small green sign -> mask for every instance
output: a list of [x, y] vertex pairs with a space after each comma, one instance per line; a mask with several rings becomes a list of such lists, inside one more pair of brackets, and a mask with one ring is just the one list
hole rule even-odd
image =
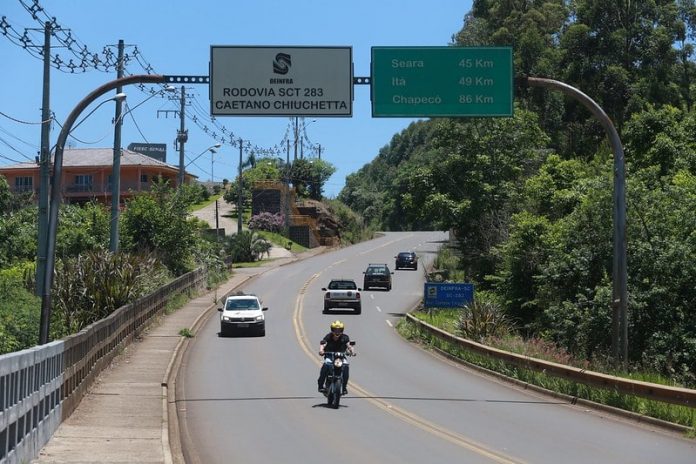
[[371, 79], [372, 117], [402, 117], [513, 116], [513, 68], [511, 47], [372, 47]]

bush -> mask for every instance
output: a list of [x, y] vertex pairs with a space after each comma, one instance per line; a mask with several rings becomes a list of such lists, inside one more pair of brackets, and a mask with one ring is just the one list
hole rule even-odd
[[0, 271], [0, 354], [17, 351], [28, 348], [37, 344], [40, 324], [40, 300], [26, 287], [27, 273], [32, 275], [35, 271], [33, 263], [16, 264], [13, 268]]
[[226, 237], [225, 248], [227, 252], [232, 258], [234, 262], [251, 262], [256, 261], [264, 254], [269, 253], [272, 246], [270, 242], [251, 231], [242, 231], [242, 232]]
[[130, 303], [160, 287], [171, 280], [171, 275], [162, 263], [149, 254], [137, 255], [125, 252], [111, 253], [105, 250], [100, 250], [60, 261], [57, 269], [54, 290], [55, 297], [51, 325], [52, 338], [59, 338], [77, 332], [86, 326], [106, 317], [121, 306]]
[[260, 230], [279, 233], [284, 227], [285, 223], [285, 219], [284, 215], [277, 213], [263, 212], [251, 217], [248, 224], [249, 229], [254, 230]]
[[504, 314], [500, 305], [492, 298], [487, 298], [482, 294], [477, 297], [476, 301], [464, 306], [459, 317], [457, 324], [457, 330], [464, 337], [475, 341], [480, 342], [489, 337], [501, 337], [509, 335], [512, 330], [510, 321]]

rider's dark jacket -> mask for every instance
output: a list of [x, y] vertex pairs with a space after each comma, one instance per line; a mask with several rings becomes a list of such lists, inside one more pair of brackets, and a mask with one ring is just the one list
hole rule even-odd
[[332, 333], [328, 333], [322, 340], [323, 345], [325, 341], [324, 351], [329, 352], [342, 352], [347, 351], [350, 340], [349, 336], [343, 332], [338, 338], [339, 339], [334, 339]]

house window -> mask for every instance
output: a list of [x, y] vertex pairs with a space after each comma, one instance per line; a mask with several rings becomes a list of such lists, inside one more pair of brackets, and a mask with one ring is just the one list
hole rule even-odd
[[145, 174], [141, 174], [140, 178], [140, 182], [143, 183], [147, 183], [148, 181], [148, 176]]
[[92, 187], [93, 181], [93, 175], [75, 175], [75, 185], [78, 191], [90, 191]]
[[25, 192], [33, 190], [33, 177], [29, 176], [21, 176], [15, 178], [15, 191], [20, 192]]

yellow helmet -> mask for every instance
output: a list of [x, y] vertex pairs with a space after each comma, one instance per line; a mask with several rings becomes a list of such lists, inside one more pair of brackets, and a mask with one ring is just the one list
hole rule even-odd
[[332, 322], [330, 326], [331, 330], [333, 331], [338, 330], [343, 331], [344, 329], [344, 323], [339, 320], [335, 320], [337, 321]]

